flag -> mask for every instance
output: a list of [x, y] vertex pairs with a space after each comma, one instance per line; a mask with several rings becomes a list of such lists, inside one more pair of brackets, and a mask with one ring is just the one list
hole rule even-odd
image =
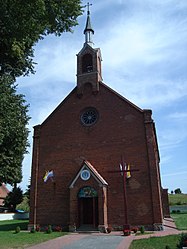
[[52, 169], [51, 171], [46, 171], [46, 172], [43, 178], [44, 182], [45, 182], [49, 181], [47, 180], [54, 177], [54, 173]]
[[126, 167], [126, 170], [128, 170], [126, 173], [126, 177], [127, 179], [131, 177], [131, 172], [129, 171], [130, 169], [130, 165], [129, 163]]
[[123, 168], [121, 164], [119, 165], [121, 174], [123, 177]]

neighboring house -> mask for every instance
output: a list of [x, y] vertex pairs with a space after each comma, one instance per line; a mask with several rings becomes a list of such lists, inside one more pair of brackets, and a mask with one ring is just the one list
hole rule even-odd
[[[97, 228], [104, 231], [109, 225], [116, 229], [122, 229], [123, 225], [144, 226], [150, 229], [163, 229], [163, 196], [165, 201], [167, 194], [167, 189], [162, 193], [159, 164], [160, 160], [155, 126], [151, 110], [144, 110], [138, 107], [103, 83], [101, 63], [101, 53], [99, 48], [93, 48], [92, 36], [94, 32], [91, 26], [89, 11], [85, 31], [85, 42], [83, 47], [77, 55], [77, 85], [43, 123], [34, 127], [30, 209], [30, 227], [37, 225], [44, 226], [48, 224], [69, 227], [71, 231], [76, 228]], [[120, 172], [120, 168], [127, 169], [129, 164], [132, 171], [127, 173]], [[45, 172], [50, 170], [44, 179]]]
[[4, 183], [0, 186], [0, 206], [1, 206], [5, 205], [3, 203], [6, 196], [8, 195], [9, 191]]

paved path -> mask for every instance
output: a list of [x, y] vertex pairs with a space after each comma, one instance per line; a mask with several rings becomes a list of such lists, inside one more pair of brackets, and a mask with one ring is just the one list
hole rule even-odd
[[80, 234], [76, 233], [59, 237], [55, 239], [48, 241], [42, 243], [34, 246], [29, 247], [26, 249], [128, 249], [129, 246], [132, 241], [134, 236], [130, 236], [124, 237], [121, 232], [112, 232], [109, 234], [98, 233], [86, 234]]
[[29, 247], [26, 249], [128, 249], [132, 241], [135, 240], [152, 237], [159, 236], [163, 236], [175, 234], [179, 234], [183, 232], [187, 232], [187, 231], [181, 231], [177, 230], [175, 224], [172, 219], [169, 219], [169, 218], [164, 220], [164, 231], [161, 231], [153, 232], [153, 234], [149, 234], [138, 236], [133, 235], [124, 237], [121, 232], [111, 232], [110, 234], [96, 233], [85, 233], [83, 234], [75, 233], [63, 236], [34, 246]]

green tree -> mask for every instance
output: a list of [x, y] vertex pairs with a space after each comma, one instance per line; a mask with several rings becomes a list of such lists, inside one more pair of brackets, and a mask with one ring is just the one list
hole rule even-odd
[[34, 64], [33, 60], [34, 52], [34, 47], [39, 40], [43, 39], [46, 35], [53, 34], [59, 36], [64, 32], [72, 31], [72, 27], [77, 25], [77, 17], [82, 14], [81, 0], [0, 0], [0, 85], [0, 169], [0, 185], [2, 182], [14, 185], [22, 180], [22, 163], [23, 157], [26, 152], [27, 145], [28, 130], [26, 126], [28, 123], [29, 117], [27, 116], [28, 108], [23, 95], [16, 93], [16, 87], [14, 83], [16, 78], [22, 75], [26, 75], [30, 73], [34, 73]]
[[30, 179], [29, 181], [29, 185], [27, 185], [27, 188], [23, 195], [23, 201], [15, 207], [17, 208], [15, 209], [19, 209], [29, 212], [30, 208], [30, 189], [31, 185], [30, 184]]
[[12, 210], [13, 211], [17, 210], [16, 209], [16, 205], [20, 204], [22, 202], [23, 198], [23, 193], [20, 187], [14, 187], [16, 188], [12, 188], [14, 189], [10, 192], [9, 193], [5, 199], [4, 202], [5, 206]]
[[0, 183], [4, 182], [13, 185], [22, 181], [22, 163], [24, 155], [27, 151], [28, 144], [27, 139], [29, 132], [27, 126], [29, 119], [27, 114], [28, 110], [28, 106], [25, 100], [23, 95], [16, 93], [16, 86], [10, 76], [5, 75], [5, 76], [0, 77], [0, 139]]
[[180, 188], [178, 188], [174, 190], [175, 194], [181, 194], [182, 192]]
[[30, 212], [28, 211], [30, 210], [28, 197], [23, 195], [23, 199], [21, 203], [16, 206], [16, 209], [22, 210], [26, 212]]
[[33, 47], [39, 40], [44, 38], [47, 34], [54, 34], [59, 36], [64, 32], [72, 31], [73, 26], [77, 25], [77, 17], [82, 14], [81, 0], [10, 0], [0, 0], [0, 70], [0, 75], [8, 74], [14, 77], [14, 78], [22, 75], [26, 75], [31, 72], [34, 73], [34, 68], [33, 55], [34, 51]]

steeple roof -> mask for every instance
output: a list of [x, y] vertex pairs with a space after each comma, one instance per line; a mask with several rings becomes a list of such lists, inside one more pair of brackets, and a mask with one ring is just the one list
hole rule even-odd
[[87, 17], [86, 26], [84, 30], [84, 35], [87, 31], [91, 31], [94, 35], [94, 31], [91, 25], [90, 12], [89, 10], [87, 13]]
[[88, 8], [87, 13], [87, 18], [86, 25], [84, 30], [85, 40], [85, 45], [87, 45], [87, 44], [91, 46], [92, 47], [93, 47], [93, 43], [94, 44], [92, 40], [92, 36], [94, 33], [94, 31], [91, 24], [90, 13], [89, 8], [92, 4], [87, 3], [87, 4], [88, 5], [84, 6]]

